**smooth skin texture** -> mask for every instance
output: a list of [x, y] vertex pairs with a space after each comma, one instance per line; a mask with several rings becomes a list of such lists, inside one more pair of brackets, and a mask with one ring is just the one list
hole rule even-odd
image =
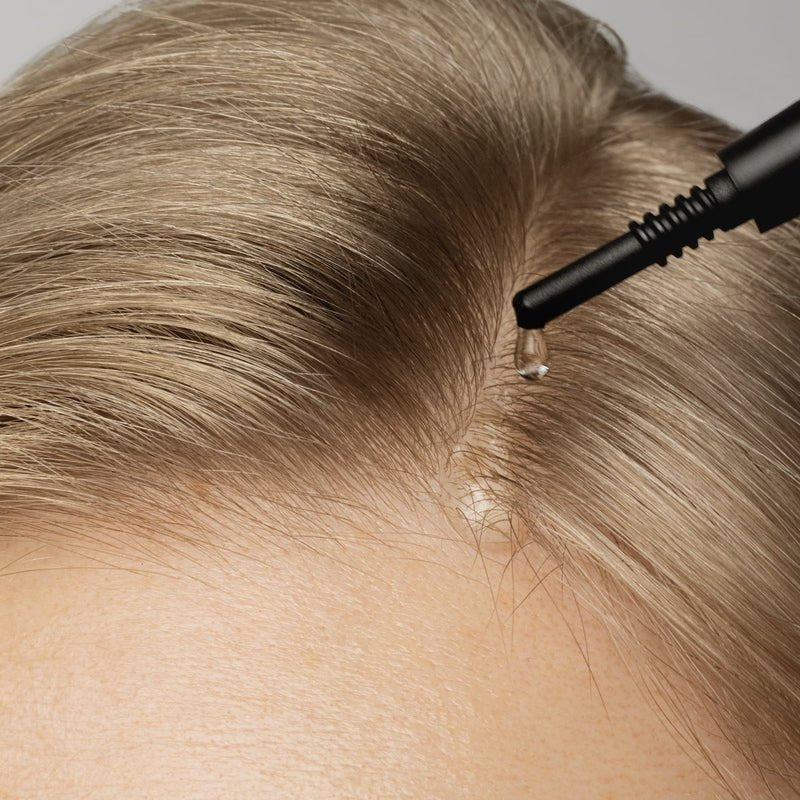
[[274, 539], [237, 552], [191, 547], [169, 554], [133, 555], [142, 542], [130, 541], [125, 555], [97, 528], [95, 544], [46, 545], [33, 534], [3, 543], [0, 586], [0, 798], [7, 800], [115, 799], [308, 798], [488, 798], [704, 800], [727, 796], [649, 708], [606, 630], [563, 581], [558, 566], [530, 544], [509, 563], [502, 539], [484, 542], [481, 558], [476, 553], [470, 528], [409, 513], [396, 536], [371, 534], [339, 521], [337, 539], [324, 536], [292, 544]]

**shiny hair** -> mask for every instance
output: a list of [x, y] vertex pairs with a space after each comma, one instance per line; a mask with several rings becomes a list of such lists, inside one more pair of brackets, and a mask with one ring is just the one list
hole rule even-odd
[[771, 780], [797, 778], [800, 759], [800, 458], [799, 395], [800, 227], [792, 222], [762, 237], [751, 224], [721, 235], [664, 268], [654, 267], [546, 326], [553, 370], [545, 380], [527, 384], [513, 370], [512, 292], [625, 231], [624, 225], [720, 168], [714, 153], [740, 133], [719, 120], [658, 93], [627, 68], [625, 47], [607, 27], [564, 4], [543, 0], [163, 0], [106, 14], [19, 73], [0, 98], [0, 512], [7, 537], [26, 520], [51, 520], [54, 534], [91, 515], [140, 526], [141, 535], [186, 511], [189, 498], [289, 498], [331, 496], [362, 500], [379, 485], [410, 495], [434, 486], [444, 502], [477, 495], [512, 523], [513, 558], [535, 539], [642, 659], [652, 690], [680, 705], [679, 681], [688, 683], [730, 740]]

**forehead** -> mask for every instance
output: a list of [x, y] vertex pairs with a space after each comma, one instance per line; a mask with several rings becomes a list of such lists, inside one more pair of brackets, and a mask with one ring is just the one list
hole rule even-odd
[[622, 791], [655, 798], [695, 793], [708, 782], [640, 699], [604, 628], [562, 583], [558, 565], [533, 546], [509, 565], [498, 550], [478, 555], [433, 518], [392, 541], [354, 537], [352, 528], [308, 546], [225, 554], [225, 559], [122, 559], [47, 546], [33, 538], [4, 543], [0, 587], [0, 685], [4, 686], [0, 715], [0, 791], [15, 797], [171, 798], [262, 797], [562, 797]]

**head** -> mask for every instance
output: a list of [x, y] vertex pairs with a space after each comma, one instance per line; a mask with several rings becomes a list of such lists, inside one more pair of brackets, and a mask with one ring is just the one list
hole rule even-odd
[[22, 72], [0, 98], [0, 505], [2, 540], [3, 731], [0, 791], [36, 797], [575, 797], [627, 791], [654, 798], [711, 787], [728, 797], [790, 796], [800, 780], [800, 603], [798, 346], [800, 227], [793, 222], [762, 236], [750, 225], [726, 233], [664, 269], [652, 268], [547, 325], [552, 374], [532, 385], [514, 371], [513, 292], [621, 233], [626, 222], [720, 168], [715, 153], [739, 132], [652, 90], [627, 70], [624, 45], [592, 19], [557, 1], [489, 0], [313, 0], [160, 0], [105, 16]]

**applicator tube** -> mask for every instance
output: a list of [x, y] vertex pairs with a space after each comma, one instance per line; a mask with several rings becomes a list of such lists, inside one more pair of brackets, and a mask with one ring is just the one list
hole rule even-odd
[[685, 247], [697, 248], [700, 238], [713, 239], [715, 230], [730, 230], [752, 219], [762, 233], [800, 215], [800, 105], [798, 101], [722, 149], [718, 155], [725, 168], [706, 178], [703, 189], [694, 185], [687, 196], [677, 195], [672, 205], [661, 204], [658, 214], [646, 213], [642, 222], [631, 221], [626, 233], [517, 293], [512, 300], [518, 326], [525, 329], [542, 328], [547, 322], [608, 289], [639, 271], [654, 264], [666, 266], [668, 256], [681, 257]]

